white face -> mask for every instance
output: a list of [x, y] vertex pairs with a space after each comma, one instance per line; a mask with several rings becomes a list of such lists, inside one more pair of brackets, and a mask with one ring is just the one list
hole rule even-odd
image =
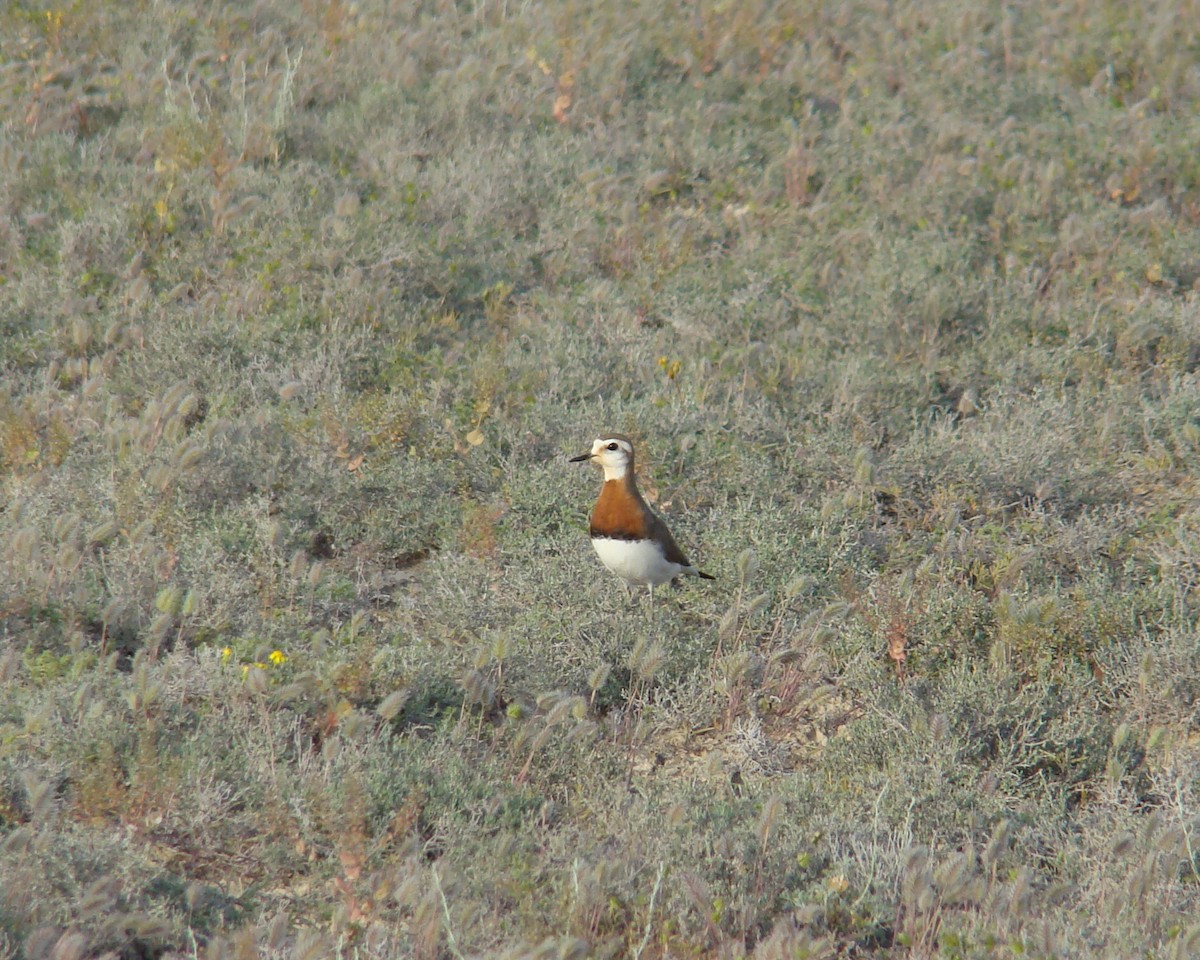
[[625, 475], [632, 460], [633, 453], [631, 444], [623, 438], [599, 438], [594, 442], [589, 458], [603, 468], [605, 480], [619, 479]]

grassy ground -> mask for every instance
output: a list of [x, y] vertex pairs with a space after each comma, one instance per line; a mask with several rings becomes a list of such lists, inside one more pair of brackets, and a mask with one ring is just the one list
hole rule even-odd
[[[1200, 487], [1200, 3], [906, 3], [670, 3], [262, 2], [6, 4], [0, 29], [0, 957], [739, 957], [1190, 957], [1200, 952]], [[662, 592], [651, 622], [593, 557], [585, 531], [598, 474], [567, 462], [605, 429], [634, 435], [643, 484], [689, 554], [720, 579]]]

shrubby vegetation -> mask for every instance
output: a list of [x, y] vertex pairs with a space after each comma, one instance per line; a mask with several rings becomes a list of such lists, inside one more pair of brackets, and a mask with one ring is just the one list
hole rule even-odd
[[[0, 483], [0, 957], [927, 957], [1192, 957], [1199, 951], [1200, 395], [1200, 7], [1195, 4], [742, 3], [264, 2], [248, 4], [10, 3], [0, 15]], [[720, 579], [632, 603], [591, 554], [585, 520], [599, 477], [566, 461], [611, 428], [638, 440], [642, 485], [692, 555]]]

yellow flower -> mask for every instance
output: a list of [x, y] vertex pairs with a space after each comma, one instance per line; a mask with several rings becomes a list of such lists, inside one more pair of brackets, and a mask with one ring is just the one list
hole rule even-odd
[[233, 653], [231, 646], [226, 646], [221, 649], [220, 656], [222, 662], [228, 662]]
[[269, 655], [269, 660], [276, 665], [280, 665], [284, 663], [289, 659], [282, 651], [274, 650]]

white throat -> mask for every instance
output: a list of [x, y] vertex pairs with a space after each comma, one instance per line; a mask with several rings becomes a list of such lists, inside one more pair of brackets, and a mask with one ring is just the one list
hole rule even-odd
[[603, 472], [605, 481], [618, 480], [625, 478], [627, 471], [627, 465], [623, 463], [615, 464], [602, 463]]

